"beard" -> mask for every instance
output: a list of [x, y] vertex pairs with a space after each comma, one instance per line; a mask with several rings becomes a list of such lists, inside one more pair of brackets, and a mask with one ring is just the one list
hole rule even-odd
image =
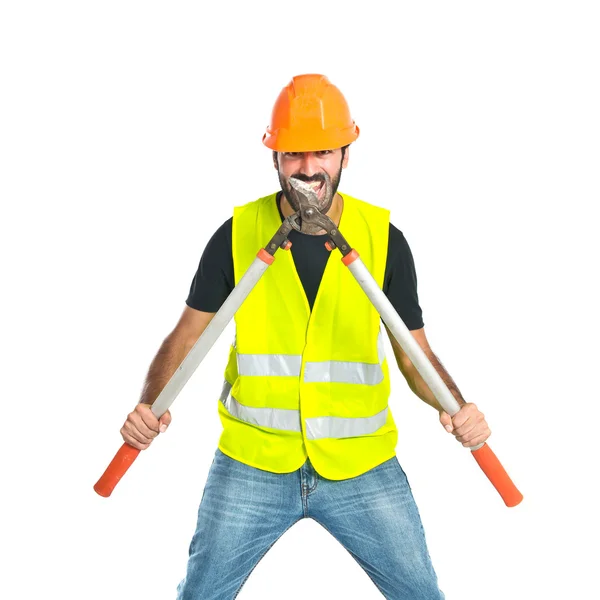
[[[322, 214], [326, 214], [330, 209], [341, 179], [342, 167], [341, 166], [331, 182], [330, 193], [327, 195], [327, 179], [330, 177], [325, 173], [318, 173], [310, 177], [303, 174], [297, 174], [293, 175], [294, 178], [307, 183], [317, 182], [321, 183], [321, 190], [323, 190], [323, 196], [318, 198], [319, 210]], [[290, 185], [287, 179], [283, 178], [278, 170], [278, 176], [282, 191], [286, 199], [292, 208], [296, 212], [300, 210], [300, 206], [296, 196], [296, 192]]]

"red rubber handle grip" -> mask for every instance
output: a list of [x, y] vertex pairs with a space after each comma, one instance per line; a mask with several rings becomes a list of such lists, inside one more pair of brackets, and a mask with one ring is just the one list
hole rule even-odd
[[117, 453], [102, 476], [94, 486], [94, 490], [101, 496], [105, 497], [109, 497], [115, 487], [139, 454], [140, 450], [126, 443], [124, 443]]
[[499, 493], [507, 506], [512, 507], [516, 506], [522, 501], [523, 497], [510, 478], [494, 453], [488, 445], [484, 443], [482, 447], [476, 450], [472, 451], [472, 454], [479, 465], [490, 481]]

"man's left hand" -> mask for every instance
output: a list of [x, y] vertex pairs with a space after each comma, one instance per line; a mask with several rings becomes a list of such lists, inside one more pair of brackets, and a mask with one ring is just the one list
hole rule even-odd
[[491, 432], [483, 414], [479, 410], [474, 403], [465, 403], [456, 414], [452, 417], [444, 411], [440, 411], [440, 421], [447, 431], [452, 433], [463, 446], [469, 448], [485, 442], [491, 434]]

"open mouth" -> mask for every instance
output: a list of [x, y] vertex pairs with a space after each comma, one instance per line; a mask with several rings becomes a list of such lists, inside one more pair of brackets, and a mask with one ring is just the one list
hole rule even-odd
[[[318, 202], [321, 206], [326, 200], [325, 195], [328, 188], [328, 183], [326, 179], [320, 179], [308, 181], [291, 176], [288, 185], [297, 190], [301, 194], [307, 196], [307, 200], [310, 202]], [[310, 189], [312, 193], [308, 193], [308, 189]]]
[[308, 184], [318, 196], [319, 200], [321, 200], [323, 196], [325, 188], [324, 182], [322, 181], [318, 181], [314, 182], [309, 182]]

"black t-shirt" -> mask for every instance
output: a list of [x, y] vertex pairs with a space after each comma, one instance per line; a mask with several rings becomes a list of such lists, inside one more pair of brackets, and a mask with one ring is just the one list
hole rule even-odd
[[[206, 312], [217, 312], [234, 287], [234, 273], [232, 249], [232, 217], [219, 227], [207, 244], [192, 282], [186, 304], [192, 308]], [[411, 251], [403, 233], [390, 223], [387, 258], [384, 278], [383, 291], [410, 331], [423, 327], [422, 311], [418, 301], [416, 271]], [[288, 237], [292, 245], [290, 250], [300, 279], [304, 288], [311, 310], [328, 259], [331, 254], [325, 247], [326, 236], [311, 236], [292, 230]], [[284, 220], [278, 201], [280, 217]]]

